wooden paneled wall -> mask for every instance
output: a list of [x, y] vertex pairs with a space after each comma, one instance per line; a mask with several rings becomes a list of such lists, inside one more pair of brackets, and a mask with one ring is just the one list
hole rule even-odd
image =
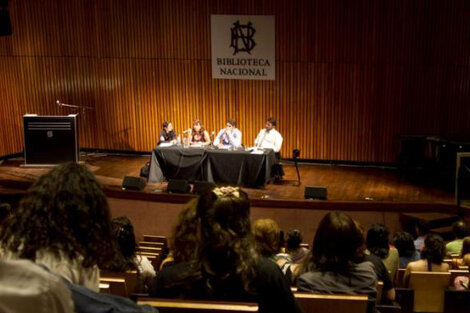
[[[394, 162], [399, 149], [399, 134], [408, 134], [470, 135], [470, 3], [463, 0], [169, 0], [10, 0], [9, 8], [14, 35], [0, 38], [0, 155], [22, 151], [22, 115], [26, 113], [63, 114], [75, 112], [55, 105], [56, 100], [76, 105], [85, 105], [95, 108], [81, 113], [80, 143], [82, 147], [106, 149], [149, 151], [154, 147], [162, 120], [171, 119], [179, 132], [189, 127], [193, 119], [200, 118], [208, 130], [217, 131], [228, 117], [236, 118], [243, 133], [243, 144], [250, 145], [268, 115], [278, 117], [278, 128], [285, 138], [282, 154], [289, 157], [293, 148], [300, 147], [302, 158], [372, 162]], [[210, 14], [257, 14], [276, 15], [276, 81], [259, 81], [213, 80], [211, 76], [210, 49]]]

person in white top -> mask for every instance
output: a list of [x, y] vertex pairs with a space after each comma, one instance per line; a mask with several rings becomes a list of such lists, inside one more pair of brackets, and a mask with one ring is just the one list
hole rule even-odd
[[254, 143], [257, 148], [268, 149], [272, 149], [276, 154], [280, 151], [282, 144], [283, 138], [279, 132], [275, 128], [276, 124], [276, 120], [272, 117], [271, 117], [266, 120], [265, 128], [261, 130], [256, 138]]
[[213, 145], [220, 148], [225, 146], [226, 147], [232, 147], [237, 148], [241, 147], [241, 142], [242, 134], [240, 130], [236, 126], [236, 121], [233, 119], [228, 119], [226, 122], [226, 127], [220, 130], [215, 139]]
[[71, 292], [59, 276], [50, 273], [28, 260], [0, 260], [0, 312], [13, 312], [20, 313], [24, 312], [53, 313], [74, 313], [74, 307]]
[[110, 225], [110, 215], [108, 203], [100, 185], [91, 172], [87, 170], [85, 166], [70, 162], [61, 165], [39, 178], [28, 191], [22, 200], [19, 207], [12, 214], [0, 235], [0, 242], [6, 258], [18, 258], [29, 259], [45, 266], [53, 273], [58, 274], [72, 283], [81, 285], [95, 291], [99, 291], [99, 268], [106, 268], [113, 263], [117, 251]]
[[[146, 256], [136, 255], [137, 246], [134, 229], [131, 221], [126, 216], [120, 216], [111, 220], [112, 229], [117, 241], [118, 246], [121, 253], [120, 257], [118, 257], [114, 268], [112, 268], [112, 271], [119, 272], [123, 272], [129, 270], [137, 270], [144, 284], [143, 288], [150, 283], [152, 278], [156, 276], [156, 272], [151, 262]], [[143, 292], [147, 290], [135, 290], [131, 292]]]

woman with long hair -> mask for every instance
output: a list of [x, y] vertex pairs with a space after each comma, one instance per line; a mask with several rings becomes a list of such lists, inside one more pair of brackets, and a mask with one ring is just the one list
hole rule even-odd
[[122, 216], [111, 220], [112, 229], [117, 241], [120, 252], [121, 258], [119, 258], [120, 262], [117, 262], [115, 270], [119, 272], [123, 272], [127, 270], [137, 270], [140, 277], [145, 287], [156, 274], [154, 267], [147, 257], [136, 254], [137, 246], [135, 236], [134, 228], [129, 218]]
[[301, 275], [297, 278], [297, 286], [299, 291], [306, 291], [316, 293], [322, 293], [333, 294], [337, 293], [350, 294], [367, 294], [375, 297], [377, 280], [372, 262], [362, 262], [364, 245], [364, 240], [363, 235], [354, 222], [348, 215], [338, 212], [330, 212], [321, 220], [314, 238], [310, 255], [302, 265], [300, 271]]
[[8, 257], [29, 259], [45, 266], [51, 271], [62, 276], [73, 283], [83, 285], [99, 292], [99, 272], [98, 267], [107, 267], [112, 264], [116, 249], [110, 225], [110, 216], [108, 204], [103, 191], [93, 175], [84, 166], [73, 163], [66, 163], [55, 168], [47, 174], [43, 175], [34, 183], [20, 203], [19, 208], [13, 211], [8, 223], [2, 230], [0, 234], [0, 242]]
[[[256, 252], [251, 230], [250, 213], [250, 206], [247, 194], [238, 188], [228, 187], [220, 187], [204, 191], [198, 200], [194, 201], [197, 227], [193, 230], [197, 233], [190, 239], [195, 241], [192, 254], [185, 254], [187, 260], [164, 267], [154, 279], [150, 295], [161, 298], [180, 298], [231, 301], [254, 302], [259, 303], [259, 312], [301, 312], [293, 296], [288, 283], [280, 270], [274, 262], [262, 257]], [[175, 256], [179, 254], [178, 250], [186, 245], [180, 241], [179, 246], [175, 245], [171, 247]]]
[[210, 139], [209, 133], [205, 129], [200, 120], [195, 120], [193, 124], [193, 126], [191, 130], [191, 145], [209, 145], [211, 140]]

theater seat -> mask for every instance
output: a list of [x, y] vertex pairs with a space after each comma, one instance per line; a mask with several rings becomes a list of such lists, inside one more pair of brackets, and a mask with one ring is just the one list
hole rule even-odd
[[182, 300], [174, 299], [138, 298], [137, 304], [142, 305], [149, 305], [158, 308], [160, 313], [179, 313], [177, 312], [186, 313], [235, 313], [254, 312], [258, 312], [258, 304], [254, 303], [229, 302], [209, 301]]
[[296, 292], [293, 294], [305, 313], [335, 312], [362, 313], [367, 313], [368, 297], [365, 295], [340, 295], [320, 294], [316, 294], [301, 292]]
[[450, 272], [411, 272], [410, 276], [409, 287], [414, 289], [414, 312], [443, 312], [444, 308], [444, 293], [449, 284], [450, 276]]

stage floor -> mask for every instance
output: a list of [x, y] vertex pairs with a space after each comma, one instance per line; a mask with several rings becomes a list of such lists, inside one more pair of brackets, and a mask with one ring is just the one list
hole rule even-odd
[[[337, 201], [356, 201], [442, 203], [450, 204], [455, 202], [453, 193], [447, 192], [439, 189], [416, 185], [399, 178], [395, 169], [390, 168], [309, 164], [299, 164], [301, 184], [297, 187], [297, 176], [294, 164], [284, 163], [285, 178], [281, 184], [269, 184], [263, 189], [245, 189], [252, 199], [263, 199], [302, 200], [304, 196], [304, 190], [306, 186], [326, 186], [328, 191], [328, 200]], [[93, 172], [104, 186], [112, 188], [120, 188], [124, 176], [138, 176], [141, 167], [150, 160], [150, 156], [97, 154], [90, 154], [81, 158], [89, 169]], [[3, 182], [2, 189], [6, 189], [5, 182], [32, 181], [50, 169], [44, 168], [23, 168], [19, 166], [24, 161], [21, 159], [5, 160], [0, 166], [0, 178]], [[147, 185], [145, 192], [152, 193], [160, 193], [166, 189], [166, 182]]]

